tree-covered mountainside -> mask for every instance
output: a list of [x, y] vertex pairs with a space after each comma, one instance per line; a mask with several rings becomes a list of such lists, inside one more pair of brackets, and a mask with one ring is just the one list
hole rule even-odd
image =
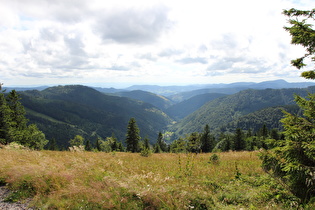
[[256, 111], [269, 107], [288, 105], [295, 104], [294, 99], [294, 93], [302, 96], [306, 96], [308, 91], [311, 92], [315, 92], [315, 86], [303, 89], [298, 88], [284, 89], [276, 89], [254, 90], [253, 89], [245, 90], [235, 94], [215, 99], [209, 102], [193, 113], [189, 115], [181, 121], [173, 126], [171, 130], [175, 132], [176, 136], [180, 136], [189, 133], [202, 131], [202, 129], [207, 123], [211, 129], [219, 129], [223, 126], [225, 126], [233, 121], [238, 119], [243, 116]]
[[123, 97], [111, 96], [105, 95], [91, 88], [77, 85], [71, 86], [60, 86], [48, 88], [42, 91], [29, 91], [21, 92], [22, 102], [26, 109], [27, 115], [31, 122], [36, 123], [41, 130], [45, 133], [48, 139], [55, 139], [61, 145], [67, 145], [69, 139], [78, 134], [83, 136], [93, 142], [99, 137], [104, 138], [110, 136], [114, 133], [120, 141], [124, 141], [128, 122], [130, 118], [135, 117], [141, 131], [140, 135], [143, 137], [147, 136], [152, 140], [156, 139], [159, 131], [163, 130], [170, 123], [171, 119], [164, 113], [152, 105], [147, 103], [130, 99]]
[[181, 102], [174, 105], [168, 108], [165, 112], [174, 119], [178, 120], [182, 119], [200, 108], [201, 107], [206, 103], [217, 98], [225, 96], [225, 94], [217, 93], [207, 93], [205, 94], [201, 94], [193, 97]]
[[238, 119], [234, 120], [226, 125], [221, 127], [219, 131], [226, 132], [233, 132], [238, 128], [242, 129], [243, 130], [249, 130], [249, 129], [254, 133], [258, 132], [258, 130], [262, 128], [264, 125], [270, 130], [272, 129], [283, 130], [283, 126], [281, 122], [280, 121], [284, 116], [283, 110], [284, 111], [298, 115], [300, 111], [299, 107], [296, 105], [286, 105], [284, 106], [268, 107], [248, 114], [240, 117]]
[[249, 88], [246, 87], [236, 87], [232, 88], [217, 88], [201, 89], [184, 92], [178, 93], [167, 97], [169, 98], [173, 101], [179, 103], [183, 101], [187, 100], [193, 97], [204, 94], [211, 93], [221, 94], [228, 95], [234, 94], [238, 92]]
[[114, 94], [116, 95], [126, 97], [142, 101], [153, 105], [162, 110], [164, 110], [171, 106], [173, 103], [171, 100], [163, 96], [155, 94], [150, 92], [139, 90], [133, 90], [135, 91], [119, 92]]

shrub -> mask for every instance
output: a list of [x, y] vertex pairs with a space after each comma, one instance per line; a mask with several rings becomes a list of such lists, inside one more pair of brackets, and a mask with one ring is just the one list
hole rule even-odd
[[215, 164], [219, 164], [219, 156], [216, 154], [212, 154], [209, 159], [209, 163]]
[[142, 148], [140, 155], [144, 157], [149, 157], [152, 153], [150, 149], [146, 148], [144, 148], [143, 150]]

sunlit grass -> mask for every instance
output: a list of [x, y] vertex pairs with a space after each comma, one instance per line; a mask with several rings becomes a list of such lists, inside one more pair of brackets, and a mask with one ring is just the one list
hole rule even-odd
[[17, 198], [25, 196], [33, 197], [32, 205], [46, 209], [108, 209], [112, 208], [119, 209], [173, 209], [204, 208], [226, 209], [255, 208], [259, 209], [282, 208], [287, 194], [283, 195], [281, 199], [274, 199], [272, 195], [282, 191], [269, 183], [267, 176], [260, 167], [261, 163], [256, 152], [234, 152], [218, 153], [219, 159], [218, 163], [210, 163], [210, 154], [153, 154], [148, 157], [143, 157], [138, 154], [126, 153], [61, 152], [45, 151], [8, 150], [1, 149], [0, 154], [1, 161], [0, 172], [0, 180], [4, 180], [16, 193]]

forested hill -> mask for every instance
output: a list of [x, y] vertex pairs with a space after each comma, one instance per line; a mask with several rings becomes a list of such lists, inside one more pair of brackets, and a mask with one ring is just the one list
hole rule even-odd
[[209, 102], [193, 113], [188, 116], [178, 123], [173, 126], [171, 130], [175, 132], [176, 136], [180, 136], [188, 133], [197, 132], [201, 132], [205, 125], [208, 124], [212, 130], [217, 130], [247, 114], [269, 107], [280, 106], [294, 104], [294, 93], [302, 96], [306, 96], [308, 92], [315, 93], [315, 86], [307, 88], [275, 89], [255, 90], [251, 89], [242, 91], [241, 92], [216, 99]]
[[134, 91], [130, 91], [118, 92], [114, 94], [116, 95], [126, 97], [142, 101], [149, 103], [153, 105], [162, 110], [164, 110], [171, 106], [173, 103], [171, 100], [163, 96], [155, 94], [150, 92], [139, 90], [132, 90]]
[[170, 116], [176, 120], [180, 120], [197, 110], [205, 104], [210, 101], [220, 97], [226, 96], [226, 94], [216, 93], [208, 93], [204, 94], [201, 94], [190, 98], [174, 105], [168, 108], [165, 112]]
[[67, 145], [67, 142], [77, 134], [81, 135], [89, 139], [93, 142], [99, 137], [104, 138], [111, 136], [113, 132], [120, 141], [124, 141], [128, 122], [131, 117], [135, 118], [140, 129], [142, 137], [148, 136], [153, 141], [157, 138], [158, 132], [163, 130], [171, 121], [167, 115], [152, 105], [147, 103], [130, 99], [123, 97], [105, 95], [91, 88], [78, 85], [72, 85], [70, 86], [60, 86], [48, 88], [42, 91], [30, 91], [20, 92], [22, 100], [21, 101], [25, 107], [27, 112], [27, 116], [32, 123], [36, 123], [40, 129], [45, 133], [48, 139], [54, 138], [61, 145]]

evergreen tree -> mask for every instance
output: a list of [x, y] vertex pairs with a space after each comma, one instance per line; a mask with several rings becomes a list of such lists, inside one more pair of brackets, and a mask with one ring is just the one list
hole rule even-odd
[[[315, 130], [315, 94], [309, 94], [307, 99], [296, 95], [295, 98], [296, 102], [303, 111], [303, 116], [298, 116], [285, 112], [286, 117], [281, 120], [282, 124], [283, 122], [285, 139], [275, 140], [272, 143], [275, 147], [268, 151], [262, 153], [261, 158], [263, 161], [263, 167], [264, 169], [280, 179], [284, 184], [290, 190], [304, 202], [306, 202], [315, 196], [315, 140], [314, 136]], [[309, 56], [314, 63], [315, 59], [315, 31], [307, 20], [314, 21], [315, 17], [315, 9], [308, 11], [303, 11], [294, 9], [284, 10], [284, 14], [290, 18], [289, 21], [292, 27], [284, 27], [292, 36], [291, 42], [294, 44], [301, 45], [306, 48], [306, 55], [291, 61], [292, 65], [300, 69], [306, 66], [303, 60]], [[301, 76], [310, 79], [315, 79], [315, 70], [304, 71]]]
[[237, 128], [235, 132], [234, 139], [234, 148], [236, 151], [240, 151], [245, 149], [245, 142], [243, 133], [241, 129], [239, 128]]
[[11, 111], [8, 105], [3, 92], [0, 92], [0, 143], [5, 144], [11, 143], [10, 142], [10, 138], [11, 124], [11, 120], [10, 115], [11, 117]]
[[[302, 11], [293, 8], [289, 10], [284, 10], [284, 14], [289, 18], [289, 22], [291, 25], [291, 27], [284, 27], [290, 34], [292, 38], [291, 43], [296, 45], [300, 45], [306, 48], [306, 53], [301, 57], [291, 61], [291, 64], [297, 68], [300, 69], [306, 66], [304, 62], [305, 58], [310, 57], [313, 62], [315, 61], [315, 31], [312, 27], [308, 20], [314, 21], [315, 17], [315, 9]], [[315, 70], [304, 71], [301, 76], [307, 79], [315, 79]]]
[[149, 141], [148, 137], [145, 137], [144, 142], [144, 148], [146, 149], [150, 149]]
[[277, 129], [272, 129], [270, 133], [270, 138], [272, 139], [279, 140], [280, 138], [280, 137], [279, 133]]
[[161, 153], [162, 151], [159, 144], [155, 144], [154, 147], [153, 151], [154, 149], [154, 153]]
[[117, 149], [118, 147], [117, 151], [123, 152], [124, 150], [123, 144], [120, 142], [118, 142], [118, 144]]
[[110, 139], [108, 139], [110, 142], [110, 144], [112, 151], [117, 151], [118, 149], [118, 145], [117, 138], [116, 138], [114, 133], [112, 133], [112, 137], [111, 135]]
[[191, 133], [187, 138], [187, 150], [188, 152], [199, 153], [201, 149], [201, 145], [199, 133], [195, 132], [193, 133]]
[[187, 147], [186, 145], [186, 141], [184, 139], [180, 138], [176, 140], [171, 143], [170, 147], [170, 151], [175, 153], [186, 152]]
[[25, 117], [25, 115], [26, 113], [24, 108], [20, 102], [20, 98], [18, 94], [15, 90], [12, 90], [8, 95], [6, 99], [9, 107], [11, 110], [11, 126], [15, 128], [16, 129], [21, 130], [26, 129], [27, 124], [27, 120]]
[[315, 128], [315, 94], [309, 94], [309, 100], [298, 96], [295, 97], [296, 103], [300, 106], [304, 113], [302, 117], [285, 112], [286, 117], [281, 120], [285, 129], [284, 133], [286, 138], [283, 140], [274, 140], [271, 144], [275, 146], [274, 148], [261, 154], [261, 158], [263, 161], [263, 168], [281, 179], [292, 192], [304, 201], [308, 200], [315, 195], [315, 140], [314, 136]]
[[96, 149], [99, 151], [101, 151], [101, 147], [100, 142], [101, 144], [101, 139], [98, 138], [96, 141]]
[[58, 146], [56, 142], [56, 139], [54, 138], [50, 141], [49, 142], [48, 150], [57, 151], [59, 150]]
[[215, 142], [215, 139], [213, 135], [211, 135], [210, 130], [210, 128], [208, 124], [207, 124], [204, 129], [204, 132], [202, 133], [200, 138], [201, 142], [201, 148], [202, 152], [203, 152], [207, 153], [212, 151], [215, 145], [214, 146]]
[[163, 152], [167, 152], [167, 146], [164, 140], [163, 141], [163, 136], [161, 132], [159, 132], [157, 141], [156, 143], [159, 148], [159, 150]]
[[139, 152], [139, 148], [140, 134], [139, 136], [140, 131], [136, 123], [136, 120], [133, 118], [132, 117], [129, 121], [127, 129], [126, 140], [126, 146], [128, 147], [125, 149], [129, 152], [134, 152], [132, 153]]
[[269, 136], [268, 135], [269, 132], [267, 127], [266, 124], [263, 124], [263, 125], [259, 131], [259, 136], [260, 136], [264, 139], [265, 139]]
[[92, 151], [92, 147], [90, 141], [91, 140], [87, 140], [85, 146], [85, 150], [88, 151]]
[[15, 90], [13, 90], [9, 93], [7, 97], [5, 97], [4, 92], [1, 90], [2, 84], [0, 84], [0, 143], [7, 144], [14, 141], [28, 147], [35, 149], [43, 149], [48, 142], [48, 141], [45, 137], [44, 133], [38, 130], [37, 125], [33, 124], [27, 126], [27, 120], [25, 117], [25, 109], [19, 101], [20, 100], [19, 96]]

